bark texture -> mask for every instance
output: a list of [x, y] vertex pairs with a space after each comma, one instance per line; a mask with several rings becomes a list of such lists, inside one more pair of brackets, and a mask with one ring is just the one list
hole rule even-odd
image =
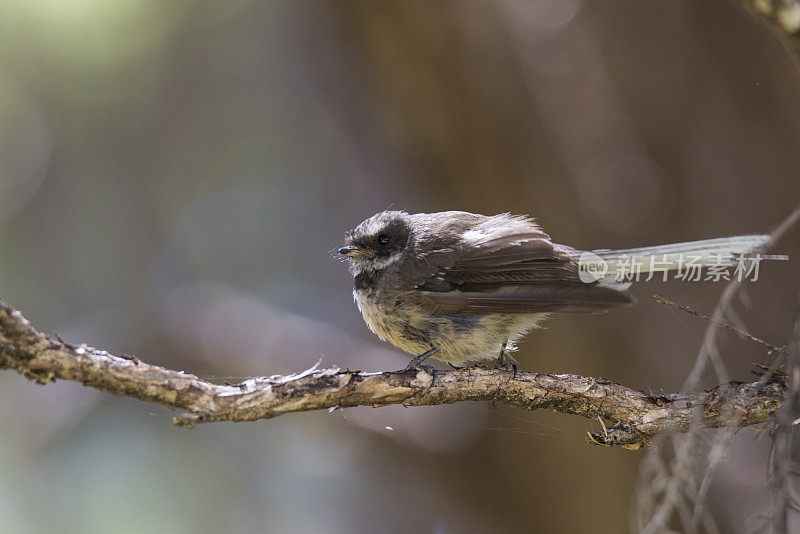
[[545, 409], [600, 420], [602, 428], [587, 434], [593, 444], [637, 449], [648, 444], [654, 435], [669, 432], [684, 432], [699, 425], [706, 428], [743, 427], [765, 422], [779, 409], [786, 395], [787, 388], [785, 376], [779, 373], [771, 374], [771, 378], [752, 383], [732, 382], [693, 394], [652, 395], [641, 392], [604, 379], [567, 374], [542, 374], [501, 369], [470, 369], [438, 371], [434, 377], [424, 371], [367, 372], [315, 367], [294, 375], [253, 378], [236, 385], [215, 384], [186, 373], [148, 364], [132, 356], [118, 356], [84, 345], [72, 345], [36, 331], [20, 313], [0, 300], [0, 368], [10, 368], [41, 384], [60, 379], [71, 380], [105, 391], [184, 410], [183, 414], [173, 418], [175, 424], [187, 426], [216, 421], [251, 421], [271, 418], [288, 413], [359, 406], [379, 407], [394, 404], [413, 406], [443, 404], [465, 401], [497, 401], [528, 410]]

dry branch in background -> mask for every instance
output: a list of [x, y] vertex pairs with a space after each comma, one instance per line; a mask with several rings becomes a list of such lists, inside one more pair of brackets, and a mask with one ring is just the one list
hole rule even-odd
[[116, 356], [84, 345], [71, 345], [37, 332], [19, 312], [0, 300], [0, 368], [12, 368], [43, 385], [58, 378], [76, 381], [105, 391], [188, 411], [172, 420], [177, 424], [186, 426], [215, 421], [250, 421], [275, 417], [287, 413], [358, 406], [381, 406], [400, 404], [412, 406], [446, 404], [462, 401], [497, 401], [529, 410], [543, 409], [601, 419], [611, 424], [589, 434], [590, 441], [597, 444], [635, 449], [648, 444], [652, 436], [667, 432], [686, 432], [693, 423], [694, 412], [702, 412], [702, 425], [708, 428], [732, 427], [737, 428], [765, 422], [780, 408], [786, 394], [786, 380], [782, 374], [765, 381], [750, 383], [732, 382], [693, 394], [653, 395], [634, 390], [604, 379], [565, 374], [560, 375], [477, 368], [437, 372], [435, 378], [424, 371], [403, 371], [375, 373], [316, 367], [295, 375], [254, 378], [237, 385], [218, 385], [200, 379], [193, 375], [145, 363], [136, 358]]
[[[675, 514], [686, 532], [698, 532], [701, 527], [707, 532], [718, 532], [714, 519], [707, 511], [705, 502], [715, 470], [720, 466], [732, 442], [733, 432], [715, 434], [710, 441], [705, 467], [698, 466], [698, 459], [704, 449], [696, 431], [705, 427], [703, 414], [697, 410], [686, 433], [680, 436], [674, 434], [669, 440], [674, 457], [669, 460], [663, 457], [666, 441], [662, 440], [650, 449], [640, 464], [639, 477], [631, 518], [631, 531], [652, 534], [666, 531], [668, 524]], [[693, 368], [683, 386], [684, 392], [696, 391], [710, 362], [718, 381], [727, 382], [728, 373], [716, 344], [720, 329], [733, 327], [725, 319], [734, 315], [733, 302], [742, 286], [742, 281], [734, 279], [726, 285], [711, 317], [703, 317], [710, 322]], [[800, 222], [800, 204], [770, 233], [770, 239], [763, 251], [768, 251], [793, 228]], [[787, 494], [776, 501], [771, 516], [762, 518], [772, 522], [773, 532], [783, 533], [790, 500]], [[779, 364], [792, 349], [800, 343], [795, 332], [788, 349], [772, 346], [779, 355], [761, 378], [760, 383], [772, 378]], [[779, 418], [785, 439], [789, 440], [791, 426], [784, 421], [798, 411], [792, 402], [784, 403]], [[784, 468], [772, 470], [778, 475], [773, 483], [776, 493], [787, 486], [781, 478]], [[789, 461], [788, 451], [781, 451], [772, 458], [781, 464]], [[785, 388], [794, 395], [800, 382], [792, 379]], [[756, 531], [766, 531], [767, 525]], [[751, 340], [763, 341], [750, 336]], [[690, 310], [692, 314], [702, 315]]]
[[772, 463], [771, 483], [774, 495], [774, 504], [772, 512], [773, 533], [786, 533], [788, 529], [788, 509], [793, 508], [797, 511], [797, 504], [792, 501], [789, 485], [790, 475], [792, 470], [791, 451], [791, 442], [798, 413], [800, 409], [800, 302], [798, 302], [798, 311], [793, 330], [786, 370], [790, 387], [785, 400], [777, 415], [777, 427], [775, 433], [772, 450]]

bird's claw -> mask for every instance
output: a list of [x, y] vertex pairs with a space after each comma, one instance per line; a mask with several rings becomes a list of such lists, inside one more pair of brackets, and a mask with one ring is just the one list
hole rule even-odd
[[437, 372], [435, 368], [431, 365], [423, 364], [415, 364], [414, 365], [412, 361], [404, 370], [405, 372], [412, 371], [423, 371], [429, 374], [432, 378], [432, 384], [436, 377]]
[[514, 361], [510, 360], [506, 363], [505, 360], [507, 342], [502, 342], [500, 353], [495, 361], [494, 369], [503, 369], [508, 371], [512, 371], [515, 379], [517, 372], [517, 367]]
[[507, 371], [511, 371], [513, 373], [513, 377], [516, 378], [517, 372], [517, 365], [513, 362], [509, 361], [496, 367], [498, 369], [503, 369]]
[[432, 365], [428, 365], [421, 363], [435, 352], [435, 348], [430, 350], [417, 356], [411, 360], [404, 370], [405, 372], [414, 370], [419, 371], [423, 371], [429, 374], [432, 378], [432, 384], [436, 377], [436, 370]]

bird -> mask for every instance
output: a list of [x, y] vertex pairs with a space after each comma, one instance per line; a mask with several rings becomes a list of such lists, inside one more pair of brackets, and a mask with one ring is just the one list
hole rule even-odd
[[[670, 271], [687, 267], [686, 255], [694, 259], [694, 267], [729, 266], [764, 246], [770, 235], [749, 235], [631, 249], [583, 251], [554, 242], [530, 216], [505, 213], [490, 216], [461, 211], [410, 214], [405, 211], [391, 210], [374, 214], [347, 233], [339, 253], [348, 261], [353, 280], [353, 298], [368, 328], [381, 339], [414, 356], [405, 369], [422, 369], [432, 372], [432, 367], [422, 363], [430, 357], [443, 361], [456, 368], [468, 366], [496, 367], [515, 364], [504, 362], [524, 335], [537, 328], [548, 315], [555, 312], [603, 312], [636, 302], [629, 290], [634, 274]], [[638, 262], [638, 271], [630, 268]]]

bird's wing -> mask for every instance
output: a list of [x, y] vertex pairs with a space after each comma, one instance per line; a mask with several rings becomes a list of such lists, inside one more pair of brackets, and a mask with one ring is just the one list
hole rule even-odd
[[434, 273], [416, 286], [420, 303], [437, 313], [448, 314], [528, 313], [563, 311], [576, 312], [601, 312], [613, 307], [633, 303], [633, 298], [627, 291], [594, 283], [581, 282], [573, 249], [553, 244], [547, 235], [536, 231], [532, 231], [474, 241], [462, 247], [434, 251], [419, 259], [430, 268], [434, 267]]

